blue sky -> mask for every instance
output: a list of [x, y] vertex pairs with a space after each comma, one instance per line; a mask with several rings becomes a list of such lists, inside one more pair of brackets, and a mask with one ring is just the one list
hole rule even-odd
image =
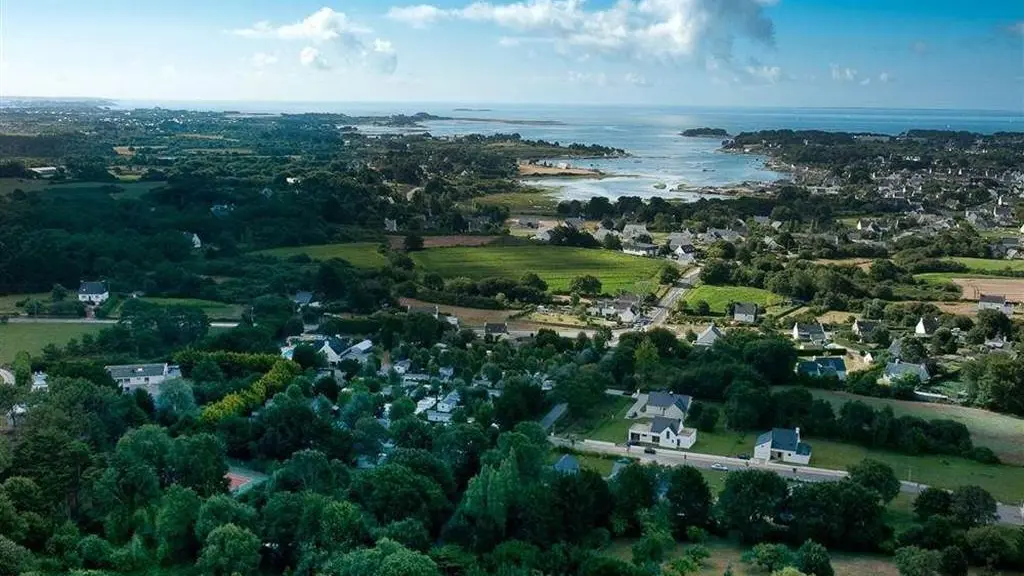
[[882, 107], [996, 109], [1024, 112], [1024, 6], [1020, 0], [497, 0], [491, 2], [392, 0], [183, 0], [152, 2], [133, 0], [1, 0], [0, 11], [0, 95], [99, 96], [121, 99], [177, 100], [487, 102], [757, 106]]

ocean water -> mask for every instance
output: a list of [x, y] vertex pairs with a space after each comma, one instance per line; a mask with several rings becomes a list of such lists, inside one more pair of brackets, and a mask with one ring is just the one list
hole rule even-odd
[[[425, 130], [434, 135], [517, 133], [524, 138], [571, 143], [599, 144], [625, 149], [630, 157], [574, 161], [573, 165], [599, 169], [610, 177], [599, 179], [532, 179], [535, 184], [556, 189], [561, 199], [586, 199], [598, 195], [614, 198], [625, 195], [693, 200], [705, 195], [695, 189], [777, 180], [786, 176], [766, 168], [764, 157], [721, 152], [719, 139], [685, 138], [679, 134], [683, 129], [706, 126], [726, 129], [730, 133], [766, 129], [801, 129], [898, 134], [910, 129], [948, 129], [990, 133], [998, 131], [1024, 131], [1024, 113], [984, 111], [880, 109], [772, 108], [705, 108], [674, 106], [597, 106], [405, 103], [136, 102], [121, 102], [120, 107], [147, 107], [157, 105], [168, 108], [280, 113], [327, 112], [366, 115], [414, 114], [420, 112], [462, 119], [424, 122]], [[419, 132], [424, 131], [363, 126], [365, 132]], [[545, 121], [558, 123], [518, 124], [506, 121]]]

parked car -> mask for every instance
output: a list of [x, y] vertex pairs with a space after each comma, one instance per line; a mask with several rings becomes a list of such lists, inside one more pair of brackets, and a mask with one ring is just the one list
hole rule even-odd
[[743, 460], [749, 460], [751, 459], [751, 455], [747, 454], [741, 454], [737, 455], [737, 458]]
[[728, 467], [720, 463], [714, 463], [709, 467], [713, 470], [726, 472], [729, 470]]
[[646, 447], [645, 449], [644, 447], [644, 453], [647, 454], [656, 454], [656, 450], [654, 448], [650, 447]]

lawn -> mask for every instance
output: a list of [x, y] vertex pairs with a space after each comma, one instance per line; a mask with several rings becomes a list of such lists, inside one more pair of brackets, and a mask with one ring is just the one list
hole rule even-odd
[[613, 294], [621, 290], [632, 291], [638, 281], [648, 281], [654, 278], [664, 263], [660, 260], [637, 257], [606, 250], [532, 245], [514, 246], [498, 246], [491, 245], [479, 247], [459, 247], [432, 249], [414, 253], [412, 257], [418, 267], [430, 272], [435, 272], [447, 278], [464, 276], [473, 279], [492, 277], [518, 278], [527, 272], [534, 272], [547, 282], [551, 291], [566, 292], [573, 278], [584, 275], [593, 275], [601, 280], [603, 293]]
[[381, 268], [387, 264], [386, 258], [378, 252], [379, 243], [367, 242], [335, 244], [276, 248], [257, 252], [261, 254], [282, 258], [303, 254], [315, 260], [326, 260], [336, 258], [340, 258], [359, 268]]
[[243, 311], [243, 306], [239, 305], [199, 299], [143, 297], [144, 301], [162, 306], [179, 306], [194, 307], [202, 309], [210, 319], [238, 320], [241, 316]]
[[36, 299], [45, 302], [49, 302], [51, 297], [50, 292], [44, 293], [22, 294], [13, 294], [0, 296], [0, 315], [4, 315], [9, 316], [21, 314], [24, 310], [17, 307], [15, 303], [27, 299]]
[[956, 257], [951, 259], [965, 266], [972, 271], [996, 273], [1005, 271], [1020, 272], [1024, 272], [1024, 261], [1020, 260], [1004, 260], [963, 257]]
[[637, 421], [624, 419], [626, 414], [635, 401], [627, 396], [618, 396], [606, 395], [601, 404], [593, 412], [595, 416], [588, 418], [580, 418], [574, 419], [564, 418], [556, 425], [558, 436], [569, 436], [574, 435], [578, 437], [617, 443], [622, 443], [626, 442], [628, 427]]
[[72, 338], [79, 338], [85, 334], [95, 334], [107, 326], [99, 324], [84, 324], [62, 323], [58, 324], [36, 323], [24, 324], [0, 324], [0, 364], [8, 364], [12, 362], [16, 353], [20, 351], [26, 351], [33, 355], [38, 355], [47, 344], [64, 345]]
[[975, 278], [1006, 278], [997, 274], [989, 274], [974, 272], [934, 272], [930, 273], [914, 274], [915, 279], [934, 284], [941, 284], [952, 283], [954, 279]]
[[938, 418], [949, 419], [963, 423], [971, 433], [972, 439], [976, 445], [988, 447], [997, 453], [1003, 461], [1024, 466], [1024, 444], [1020, 443], [1024, 435], [1024, 419], [979, 409], [953, 405], [874, 398], [827, 390], [811, 389], [812, 396], [830, 401], [836, 409], [848, 401], [859, 400], [877, 409], [888, 405], [892, 408], [896, 416], [909, 415], [929, 420]]
[[683, 300], [692, 307], [702, 300], [707, 302], [713, 312], [724, 312], [728, 304], [736, 302], [753, 302], [765, 307], [781, 303], [783, 298], [766, 290], [751, 287], [733, 286], [721, 286], [701, 285], [693, 289], [686, 291]]
[[558, 203], [549, 190], [532, 191], [513, 192], [493, 194], [472, 199], [473, 203], [485, 206], [503, 206], [508, 208], [511, 214], [537, 214], [541, 215], [554, 214]]

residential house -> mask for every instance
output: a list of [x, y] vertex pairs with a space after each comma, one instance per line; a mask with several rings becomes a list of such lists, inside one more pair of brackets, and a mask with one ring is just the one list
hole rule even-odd
[[675, 394], [667, 392], [655, 391], [648, 394], [647, 401], [637, 414], [637, 416], [653, 417], [657, 416], [675, 419], [682, 421], [686, 418], [692, 399], [690, 396]]
[[581, 218], [577, 217], [571, 217], [563, 220], [562, 224], [567, 227], [580, 231], [584, 230], [585, 225], [585, 221]]
[[436, 305], [408, 305], [407, 310], [408, 314], [421, 314], [429, 316], [439, 320], [439, 307]]
[[638, 256], [651, 257], [657, 256], [659, 249], [657, 245], [639, 242], [625, 242], [622, 247], [622, 252], [629, 254]]
[[676, 260], [682, 263], [691, 264], [695, 262], [697, 258], [697, 252], [695, 247], [691, 244], [683, 244], [674, 248], [672, 253]]
[[870, 339], [872, 334], [880, 325], [880, 323], [876, 321], [860, 319], [855, 319], [851, 328], [851, 332], [859, 337], [862, 341]]
[[355, 360], [361, 364], [365, 364], [370, 359], [373, 343], [371, 340], [365, 339], [346, 349], [341, 355], [340, 360]]
[[799, 374], [816, 377], [835, 377], [842, 381], [846, 379], [847, 371], [844, 359], [840, 357], [825, 357], [798, 362], [796, 369]]
[[810, 445], [801, 441], [799, 427], [792, 429], [776, 428], [759, 436], [754, 447], [754, 458], [766, 462], [770, 460], [780, 460], [786, 463], [800, 464], [804, 465], [809, 464], [812, 453], [812, 449]]
[[507, 323], [485, 323], [484, 328], [484, 335], [498, 337], [509, 335]]
[[618, 231], [610, 230], [603, 227], [596, 229], [596, 231], [592, 232], [592, 236], [599, 242], [603, 244], [608, 236], [614, 236], [618, 237], [619, 235]]
[[427, 410], [425, 413], [428, 421], [434, 423], [449, 424], [452, 419], [452, 414], [449, 412], [442, 412], [438, 410]]
[[823, 326], [819, 322], [811, 323], [800, 323], [798, 322], [793, 324], [792, 333], [793, 340], [803, 342], [809, 342], [817, 345], [821, 345], [827, 342], [828, 338]]
[[314, 300], [314, 296], [312, 292], [308, 291], [297, 291], [293, 297], [293, 301], [296, 306], [300, 308], [312, 305]]
[[190, 243], [193, 248], [197, 250], [202, 248], [202, 243], [201, 239], [198, 234], [187, 232], [182, 233], [186, 240]]
[[165, 363], [159, 364], [110, 365], [104, 368], [124, 392], [132, 392], [137, 389], [143, 389], [155, 396], [159, 394], [158, 386], [167, 379], [180, 377], [180, 372], [177, 367]]
[[931, 377], [926, 367], [922, 364], [918, 364], [903, 362], [897, 360], [887, 364], [884, 372], [879, 381], [885, 384], [891, 384], [893, 381], [908, 375], [914, 376], [922, 383], [926, 383]]
[[385, 231], [390, 232], [398, 232], [398, 227], [396, 219], [384, 218], [384, 225]]
[[658, 416], [650, 422], [633, 424], [628, 431], [628, 444], [653, 444], [664, 448], [681, 449], [690, 449], [697, 440], [697, 431], [693, 429], [683, 428], [682, 420]]
[[698, 335], [694, 345], [701, 347], [710, 347], [720, 338], [724, 336], [722, 332], [712, 323], [703, 331]]
[[733, 319], [737, 322], [749, 324], [753, 324], [757, 322], [758, 314], [758, 305], [755, 303], [747, 303], [741, 302], [735, 304], [733, 308]]
[[1011, 251], [1018, 251], [1021, 247], [1018, 238], [1014, 237], [1004, 237], [994, 243], [989, 245], [991, 251], [994, 257], [1001, 258], [1005, 258], [1009, 257]]
[[549, 242], [551, 239], [551, 232], [554, 228], [544, 228], [537, 231], [537, 233], [532, 236], [532, 239], [542, 242]]
[[979, 299], [978, 306], [978, 310], [996, 310], [1007, 316], [1012, 316], [1013, 312], [1013, 305], [1006, 300], [1005, 296], [1001, 295], [990, 295], [982, 294]]
[[30, 168], [28, 170], [32, 172], [41, 178], [51, 178], [58, 174], [58, 168], [53, 166], [48, 166], [44, 167], [40, 167]]
[[[402, 376], [409, 372], [412, 367], [412, 361], [409, 359], [404, 359], [399, 361], [392, 364], [391, 369], [395, 371], [398, 375]], [[383, 375], [386, 375], [386, 371], [382, 368]]]
[[553, 466], [553, 469], [560, 474], [568, 474], [573, 475], [578, 474], [580, 470], [580, 466], [577, 458], [570, 454], [563, 454], [556, 462]]
[[628, 224], [624, 226], [621, 235], [625, 238], [634, 239], [643, 236], [651, 236], [645, 224]]
[[109, 299], [109, 292], [105, 282], [85, 281], [81, 281], [78, 293], [78, 301], [92, 305], [99, 305]]
[[44, 372], [34, 372], [32, 375], [31, 389], [33, 392], [44, 391], [48, 389], [48, 381], [47, 383], [48, 375]]
[[343, 360], [343, 356], [349, 348], [348, 344], [337, 337], [330, 337], [313, 344], [317, 349], [317, 353], [322, 355], [329, 366], [335, 366]]
[[692, 247], [693, 241], [693, 236], [688, 230], [683, 232], [677, 232], [669, 234], [667, 241], [670, 249], [674, 251], [679, 247], [688, 245]]
[[915, 335], [922, 337], [930, 337], [938, 329], [939, 325], [937, 318], [929, 316], [922, 316], [917, 324], [915, 328]]
[[458, 391], [454, 390], [449, 393], [437, 403], [437, 410], [447, 413], [454, 411], [459, 405], [461, 401], [461, 397]]

